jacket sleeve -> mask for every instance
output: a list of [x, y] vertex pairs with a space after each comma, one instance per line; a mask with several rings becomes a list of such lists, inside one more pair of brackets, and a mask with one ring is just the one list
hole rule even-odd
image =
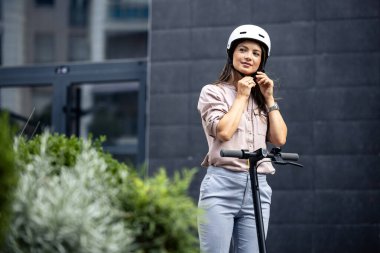
[[217, 131], [217, 126], [220, 120], [228, 111], [228, 106], [225, 101], [224, 96], [224, 92], [222, 88], [214, 84], [210, 84], [203, 87], [199, 98], [197, 107], [199, 112], [201, 116], [202, 122], [205, 127], [205, 131], [207, 131], [207, 134], [215, 138]]

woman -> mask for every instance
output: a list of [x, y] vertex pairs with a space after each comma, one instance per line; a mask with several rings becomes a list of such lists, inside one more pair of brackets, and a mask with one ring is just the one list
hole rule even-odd
[[[241, 159], [220, 157], [220, 149], [245, 149], [252, 151], [266, 147], [267, 140], [275, 146], [282, 146], [286, 143], [287, 128], [273, 95], [274, 82], [264, 72], [265, 63], [270, 53], [271, 45], [269, 36], [266, 31], [255, 25], [244, 25], [236, 28], [230, 35], [227, 46], [227, 61], [219, 78], [215, 83], [204, 86], [200, 94], [198, 105], [204, 131], [208, 142], [209, 150], [201, 166], [207, 167], [207, 173], [202, 181], [198, 206], [204, 211], [198, 225], [201, 251], [207, 253], [221, 253], [229, 251], [230, 243], [233, 237], [234, 252], [258, 252], [258, 246], [251, 188], [247, 161]], [[265, 231], [267, 233], [269, 218], [272, 191], [266, 180], [266, 174], [273, 174], [275, 170], [270, 162], [264, 162], [257, 167]]]

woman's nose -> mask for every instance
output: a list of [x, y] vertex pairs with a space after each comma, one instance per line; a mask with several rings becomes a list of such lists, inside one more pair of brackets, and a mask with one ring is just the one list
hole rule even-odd
[[245, 59], [248, 60], [252, 60], [252, 56], [248, 53], [246, 54], [245, 55]]

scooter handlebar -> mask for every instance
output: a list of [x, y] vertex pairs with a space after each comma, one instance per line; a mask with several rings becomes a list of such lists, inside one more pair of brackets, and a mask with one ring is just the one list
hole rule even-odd
[[[250, 157], [251, 156], [259, 155], [261, 153], [255, 152], [244, 152], [244, 150], [226, 150], [222, 149], [220, 152], [221, 157], [231, 157], [235, 158], [246, 159]], [[281, 153], [283, 152], [276, 153], [268, 153], [264, 150], [266, 154], [263, 157], [274, 158], [278, 156], [280, 157], [285, 161], [298, 161], [300, 156], [296, 153]]]
[[298, 161], [299, 159], [299, 155], [296, 153], [280, 153], [280, 155], [283, 160], [292, 161]]
[[221, 157], [230, 157], [239, 158], [243, 158], [243, 151], [241, 150], [223, 150], [223, 148], [220, 152]]

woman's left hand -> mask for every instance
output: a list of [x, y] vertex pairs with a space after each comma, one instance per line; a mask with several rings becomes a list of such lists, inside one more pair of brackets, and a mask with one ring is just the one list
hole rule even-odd
[[264, 72], [258, 71], [256, 75], [255, 81], [259, 86], [261, 92], [265, 99], [267, 103], [271, 103], [273, 99], [273, 90], [274, 84], [273, 80], [268, 77]]

